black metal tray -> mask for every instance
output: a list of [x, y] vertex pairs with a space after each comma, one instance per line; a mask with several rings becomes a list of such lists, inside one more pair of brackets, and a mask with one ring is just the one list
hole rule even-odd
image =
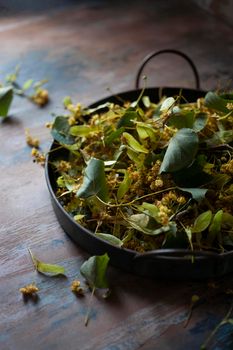
[[[91, 232], [77, 223], [64, 209], [56, 197], [56, 175], [50, 163], [62, 154], [65, 150], [56, 150], [57, 145], [55, 141], [51, 147], [52, 152], [48, 152], [45, 168], [45, 174], [48, 187], [51, 197], [54, 210], [60, 224], [68, 235], [79, 245], [89, 253], [93, 255], [100, 255], [106, 253], [109, 255], [111, 264], [124, 270], [136, 274], [153, 278], [160, 278], [182, 280], [202, 280], [219, 277], [233, 272], [233, 251], [220, 254], [211, 252], [193, 251], [182, 249], [163, 249], [141, 253], [131, 250], [115, 246], [97, 237]], [[119, 97], [125, 100], [135, 101], [142, 90], [138, 89], [140, 77], [144, 67], [150, 59], [161, 53], [172, 53], [177, 54], [185, 58], [192, 68], [195, 77], [196, 85], [196, 89], [192, 89], [182, 88], [182, 94], [188, 101], [193, 102], [198, 98], [204, 96], [206, 92], [199, 89], [199, 79], [197, 71], [192, 61], [186, 55], [175, 50], [164, 50], [150, 54], [146, 57], [139, 68], [136, 79], [136, 89], [118, 94], [117, 97], [112, 95], [94, 103], [89, 107], [95, 107], [108, 101], [119, 103]], [[145, 95], [149, 96], [152, 101], [158, 101], [161, 95], [161, 89], [163, 95], [170, 96], [178, 94], [181, 88], [168, 88], [155, 87], [145, 89]]]

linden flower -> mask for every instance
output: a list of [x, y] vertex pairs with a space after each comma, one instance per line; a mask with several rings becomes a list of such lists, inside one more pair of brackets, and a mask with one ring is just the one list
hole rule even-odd
[[27, 296], [31, 296], [35, 294], [39, 291], [38, 287], [33, 283], [28, 285], [27, 285], [19, 289], [19, 290], [23, 295]]
[[71, 165], [68, 161], [62, 160], [61, 160], [58, 165], [58, 171], [62, 172], [66, 172], [71, 169]]
[[227, 163], [223, 164], [220, 169], [221, 172], [231, 175], [233, 175], [233, 159], [231, 160]]
[[80, 296], [84, 295], [84, 291], [82, 287], [80, 287], [81, 283], [79, 280], [74, 280], [72, 283], [70, 288], [72, 292]]
[[26, 142], [30, 147], [39, 148], [40, 142], [38, 138], [35, 138], [31, 136], [28, 128], [26, 129], [25, 130]]
[[37, 149], [34, 147], [31, 152], [32, 157], [34, 158], [33, 161], [37, 163], [42, 165], [43, 167], [45, 164], [45, 156], [44, 154], [39, 152], [38, 149]]
[[41, 107], [42, 107], [48, 103], [49, 99], [49, 95], [47, 90], [43, 89], [38, 89], [35, 94], [31, 96], [31, 98], [33, 102]]
[[228, 110], [233, 110], [233, 103], [229, 103], [231, 102], [227, 103], [226, 107], [227, 107]]

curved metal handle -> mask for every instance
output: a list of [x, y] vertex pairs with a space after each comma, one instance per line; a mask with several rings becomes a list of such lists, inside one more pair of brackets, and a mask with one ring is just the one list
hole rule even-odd
[[135, 260], [150, 259], [162, 258], [169, 259], [180, 259], [185, 257], [186, 256], [192, 257], [194, 256], [207, 259], [221, 259], [222, 257], [221, 255], [216, 253], [204, 251], [197, 251], [195, 250], [193, 251], [185, 249], [160, 249], [156, 250], [150, 251], [144, 253], [136, 254], [134, 257]]
[[200, 80], [198, 72], [196, 67], [192, 60], [187, 55], [182, 52], [178, 50], [172, 49], [166, 49], [154, 52], [153, 52], [146, 56], [143, 60], [137, 72], [135, 84], [136, 89], [140, 88], [139, 87], [139, 83], [141, 76], [143, 70], [146, 65], [150, 60], [156, 56], [161, 55], [159, 54], [170, 53], [175, 54], [184, 58], [191, 68], [193, 72], [195, 79], [195, 81], [196, 89], [200, 89]]

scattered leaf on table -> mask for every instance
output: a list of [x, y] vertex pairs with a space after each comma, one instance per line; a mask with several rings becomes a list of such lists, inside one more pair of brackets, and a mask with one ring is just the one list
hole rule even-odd
[[29, 251], [30, 255], [35, 268], [37, 271], [43, 274], [51, 276], [64, 275], [65, 275], [65, 269], [63, 266], [52, 264], [48, 264], [41, 261], [34, 256], [30, 250]]
[[84, 276], [87, 281], [89, 286], [93, 289], [95, 288], [103, 289], [108, 288], [108, 282], [106, 277], [106, 273], [109, 261], [109, 258], [106, 252], [104, 255], [97, 256], [93, 256], [83, 263], [80, 269], [81, 274]]
[[7, 86], [5, 87], [0, 87], [0, 117], [6, 117], [8, 114], [9, 109], [13, 99], [13, 89], [11, 86]]

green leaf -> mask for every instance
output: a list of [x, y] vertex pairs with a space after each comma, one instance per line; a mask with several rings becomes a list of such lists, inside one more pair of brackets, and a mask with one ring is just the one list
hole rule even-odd
[[173, 179], [176, 184], [177, 185], [182, 188], [195, 188], [200, 186], [205, 185], [212, 180], [212, 176], [208, 174], [202, 170], [202, 166], [199, 163], [198, 159], [193, 162], [191, 166], [188, 167], [173, 173], [172, 174]]
[[29, 251], [30, 255], [34, 266], [37, 271], [43, 274], [50, 276], [65, 275], [65, 269], [63, 266], [52, 264], [48, 264], [41, 261], [34, 256], [30, 250]]
[[0, 87], [0, 117], [6, 117], [8, 114], [9, 109], [13, 99], [13, 88], [10, 86], [6, 87]]
[[205, 143], [210, 147], [216, 146], [221, 144], [230, 143], [233, 141], [233, 130], [222, 130], [214, 133], [214, 135], [210, 138], [205, 140]]
[[14, 83], [17, 79], [20, 71], [20, 66], [19, 64], [17, 65], [16, 66], [13, 73], [8, 74], [5, 79], [6, 81], [6, 82], [10, 83]]
[[125, 139], [128, 145], [133, 151], [141, 153], [147, 153], [149, 152], [148, 149], [147, 149], [143, 146], [130, 134], [126, 132], [125, 133], [124, 131], [123, 136]]
[[208, 92], [205, 97], [205, 98], [204, 102], [206, 107], [222, 112], [226, 114], [227, 113], [229, 113], [229, 109], [226, 107], [228, 103], [233, 103], [233, 99], [226, 99], [222, 97], [214, 92]]
[[123, 127], [121, 127], [116, 130], [112, 132], [111, 133], [111, 134], [104, 139], [105, 144], [108, 145], [109, 145], [116, 140], [119, 140], [119, 138], [125, 130], [125, 128]]
[[176, 231], [176, 225], [174, 222], [170, 222], [168, 225], [164, 226], [158, 227], [158, 223], [152, 218], [146, 214], [142, 213], [143, 214], [135, 214], [130, 216], [127, 220], [131, 227], [147, 235], [151, 236], [155, 236], [161, 234], [170, 232], [175, 233]]
[[54, 139], [58, 142], [62, 144], [73, 144], [75, 140], [74, 137], [69, 134], [70, 128], [67, 118], [66, 118], [62, 116], [57, 116], [53, 124], [51, 131], [51, 133]]
[[70, 96], [66, 96], [65, 98], [64, 96], [63, 103], [64, 107], [68, 107], [68, 105], [72, 104], [72, 101]]
[[98, 127], [97, 126], [83, 125], [76, 125], [71, 127], [70, 126], [69, 134], [73, 136], [85, 137], [92, 133], [95, 133], [98, 129]]
[[194, 112], [192, 111], [181, 111], [181, 113], [171, 115], [167, 123], [169, 126], [173, 126], [177, 128], [177, 129], [188, 128], [193, 128], [194, 121], [195, 119]]
[[167, 172], [174, 172], [182, 169], [186, 167], [190, 166], [193, 161], [198, 149], [198, 137], [196, 133], [192, 130], [187, 128], [183, 128], [178, 131], [171, 139], [169, 143], [162, 163], [160, 169], [160, 173]]
[[127, 155], [135, 164], [138, 168], [142, 168], [145, 158], [145, 154], [143, 153], [138, 154], [138, 153], [134, 151], [130, 148], [128, 148], [127, 151]]
[[102, 200], [106, 202], [108, 201], [108, 190], [105, 175], [104, 162], [101, 160], [95, 158], [91, 158], [88, 162], [86, 168], [84, 172], [84, 178], [83, 183], [79, 189], [77, 193], [77, 196], [83, 198], [87, 198], [91, 196], [97, 196]]
[[223, 214], [223, 210], [219, 210], [213, 217], [211, 224], [209, 227], [209, 233], [208, 231], [207, 241], [209, 245], [213, 245], [212, 244], [220, 232], [221, 231], [222, 219]]
[[174, 105], [175, 101], [176, 100], [172, 97], [169, 97], [165, 99], [162, 103], [161, 108], [160, 106], [160, 111], [165, 112], [166, 112]]
[[147, 202], [143, 202], [142, 205], [138, 206], [138, 209], [148, 215], [152, 217], [157, 221], [159, 221], [159, 210], [158, 206], [155, 205]]
[[142, 99], [142, 101], [144, 105], [146, 108], [150, 108], [151, 104], [151, 102], [149, 96], [143, 96]]
[[98, 112], [103, 109], [107, 109], [111, 107], [111, 103], [110, 102], [106, 102], [106, 103], [99, 105], [96, 107], [90, 108], [85, 110], [85, 114], [88, 115], [95, 113], [98, 111]]
[[204, 199], [206, 194], [208, 190], [209, 189], [199, 188], [183, 188], [179, 187], [180, 190], [186, 192], [190, 193], [191, 194], [193, 199], [197, 201], [199, 203]]
[[136, 128], [138, 135], [140, 139], [140, 140], [144, 140], [149, 138], [152, 144], [156, 142], [156, 135], [154, 130], [152, 126], [146, 123], [140, 122], [136, 122]]
[[231, 176], [230, 176], [226, 174], [215, 174], [211, 182], [215, 187], [216, 188], [221, 190], [231, 179]]
[[226, 212], [223, 212], [222, 217], [222, 223], [223, 225], [228, 227], [232, 229], [233, 227], [233, 216], [230, 214]]
[[117, 128], [124, 127], [128, 127], [133, 125], [132, 120], [139, 118], [138, 117], [138, 115], [134, 108], [129, 107], [120, 119], [117, 125]]
[[208, 210], [208, 211], [201, 213], [196, 219], [192, 228], [192, 233], [200, 233], [206, 229], [210, 224], [212, 218], [212, 214], [211, 210]]
[[132, 181], [129, 176], [129, 173], [125, 170], [124, 174], [124, 178], [122, 182], [120, 183], [117, 193], [117, 199], [120, 200], [122, 199], [129, 189]]
[[207, 122], [208, 118], [207, 114], [205, 113], [198, 113], [195, 118], [194, 123], [192, 129], [196, 132], [200, 132], [205, 126]]
[[87, 281], [89, 286], [93, 289], [98, 288], [102, 289], [103, 288], [108, 288], [108, 282], [106, 277], [106, 273], [109, 261], [109, 258], [106, 252], [104, 255], [98, 256], [93, 256], [83, 263], [80, 269], [81, 274], [84, 276]]
[[98, 232], [94, 235], [116, 246], [121, 247], [123, 245], [123, 241], [118, 238], [117, 237], [110, 234], [102, 233], [98, 233]]
[[23, 84], [22, 89], [24, 90], [28, 90], [32, 85], [34, 81], [33, 79], [30, 79], [28, 80]]

